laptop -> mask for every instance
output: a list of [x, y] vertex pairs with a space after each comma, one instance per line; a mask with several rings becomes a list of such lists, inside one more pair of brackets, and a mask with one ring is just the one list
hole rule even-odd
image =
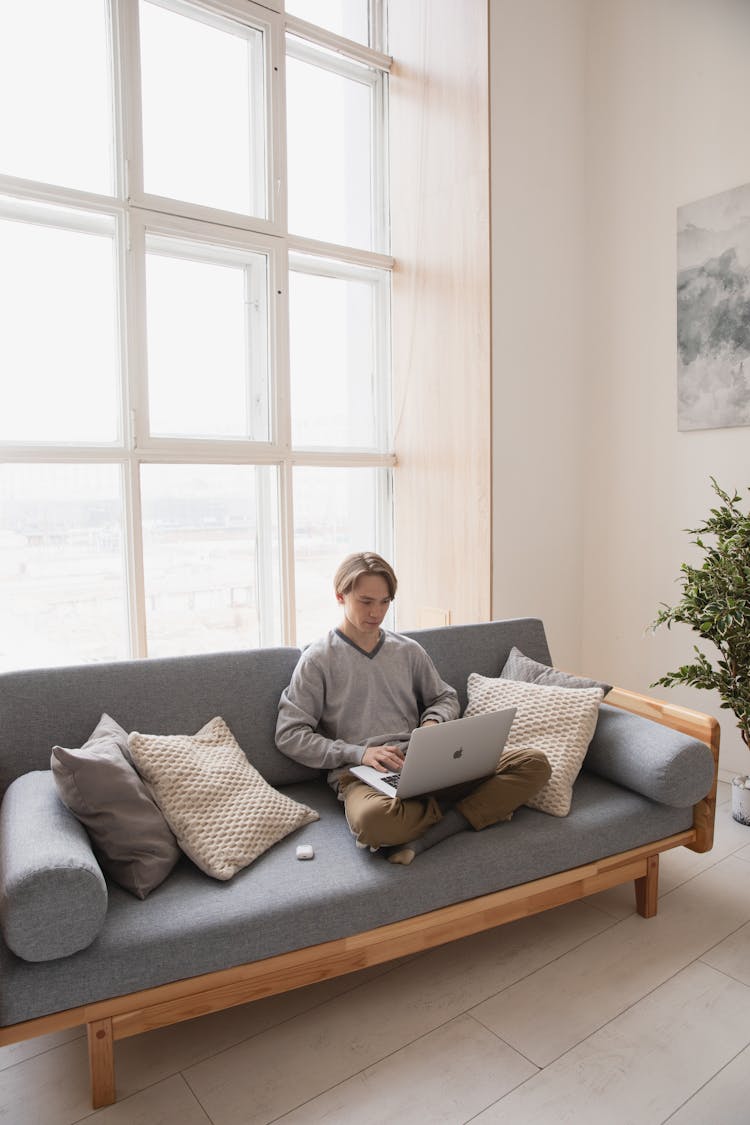
[[349, 772], [388, 797], [410, 798], [491, 776], [495, 772], [517, 710], [513, 707], [501, 711], [453, 720], [415, 729], [410, 738], [402, 768], [399, 773], [384, 773], [365, 765], [349, 767]]

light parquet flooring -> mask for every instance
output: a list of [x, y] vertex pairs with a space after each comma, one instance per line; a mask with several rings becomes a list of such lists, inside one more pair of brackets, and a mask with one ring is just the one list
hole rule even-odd
[[204, 1125], [337, 1125], [509, 1123], [516, 1125], [601, 1125], [748, 1125], [750, 1111], [750, 830], [731, 820], [728, 784], [720, 785], [715, 849], [702, 857], [684, 850], [662, 856], [659, 913], [647, 922], [635, 913], [632, 886], [619, 888], [402, 961], [117, 1043], [118, 1104], [94, 1113], [90, 1110], [84, 1029], [0, 1049], [0, 1120], [16, 1125]]

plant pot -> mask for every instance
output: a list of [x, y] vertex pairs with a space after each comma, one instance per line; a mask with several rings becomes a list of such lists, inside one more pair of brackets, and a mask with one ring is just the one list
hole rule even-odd
[[732, 784], [732, 815], [734, 820], [742, 824], [750, 826], [750, 777], [744, 775], [733, 777]]

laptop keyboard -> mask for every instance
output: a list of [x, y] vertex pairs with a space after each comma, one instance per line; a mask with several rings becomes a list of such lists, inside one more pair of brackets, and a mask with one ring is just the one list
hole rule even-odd
[[381, 779], [388, 784], [392, 785], [394, 788], [398, 786], [398, 783], [401, 775], [397, 772], [385, 776]]

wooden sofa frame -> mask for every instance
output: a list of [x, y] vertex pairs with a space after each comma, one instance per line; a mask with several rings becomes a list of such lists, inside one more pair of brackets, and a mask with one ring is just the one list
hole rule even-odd
[[692, 828], [640, 847], [546, 877], [357, 934], [250, 963], [131, 993], [0, 1028], [0, 1046], [85, 1024], [87, 1028], [93, 1109], [115, 1102], [114, 1044], [117, 1040], [235, 1006], [412, 954], [549, 909], [634, 880], [637, 912], [648, 919], [657, 913], [659, 853], [681, 845], [700, 853], [712, 848], [717, 790], [720, 729], [716, 718], [621, 689], [613, 689], [607, 698], [607, 703], [659, 722], [707, 744], [714, 755], [714, 779], [710, 794], [695, 806]]

